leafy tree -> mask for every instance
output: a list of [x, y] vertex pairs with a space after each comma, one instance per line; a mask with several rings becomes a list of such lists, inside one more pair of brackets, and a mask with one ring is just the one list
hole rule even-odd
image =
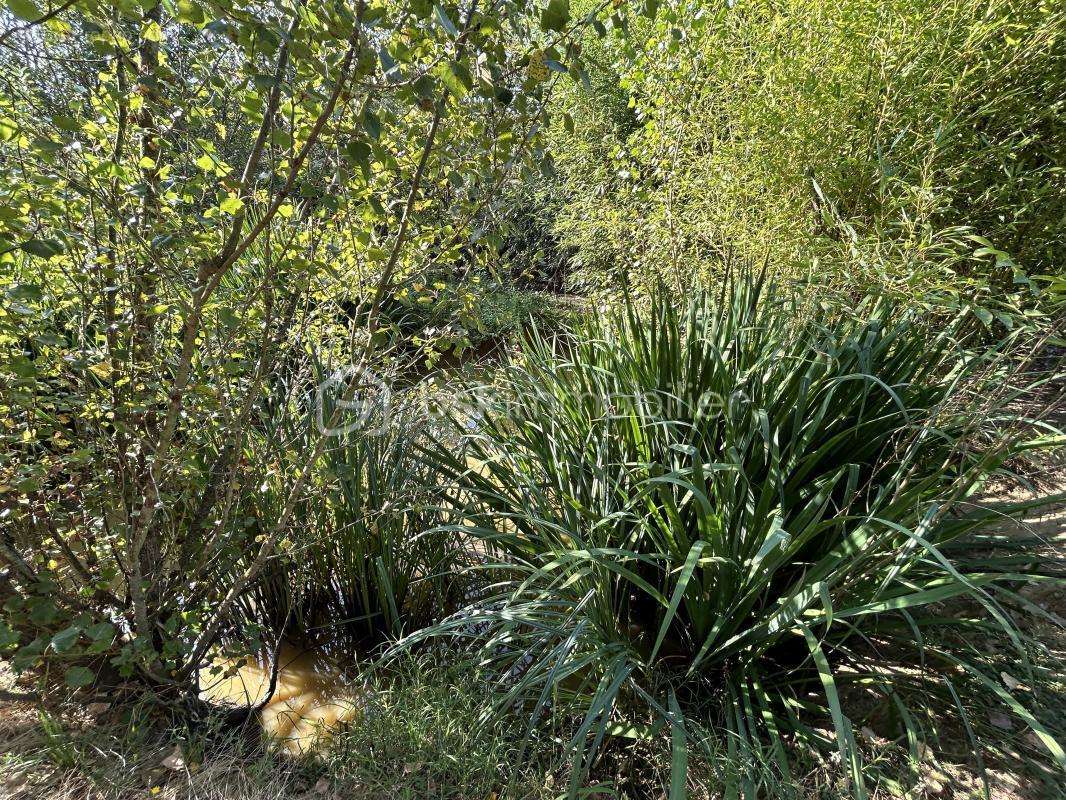
[[[543, 162], [548, 98], [560, 80], [582, 79], [585, 70], [573, 34], [598, 12], [572, 19], [565, 0], [539, 5], [507, 0], [435, 4], [425, 0], [279, 0], [271, 3], [192, 0], [80, 0], [41, 7], [32, 0], [10, 0], [0, 43], [0, 255], [8, 278], [0, 322], [3, 456], [0, 465], [5, 647], [16, 647], [19, 667], [60, 656], [74, 686], [94, 679], [87, 658], [155, 683], [193, 692], [198, 671], [221, 641], [257, 649], [258, 620], [243, 617], [245, 598], [271, 565], [290, 554], [301, 505], [326, 476], [318, 468], [334, 440], [307, 428], [316, 365], [329, 371], [351, 364], [321, 428], [333, 427], [390, 340], [381, 306], [402, 276], [455, 266], [481, 252], [499, 188], [527, 176]], [[339, 313], [354, 296], [359, 313]]]

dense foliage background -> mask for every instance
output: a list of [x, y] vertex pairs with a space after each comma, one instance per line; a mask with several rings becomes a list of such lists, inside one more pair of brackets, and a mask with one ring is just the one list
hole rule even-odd
[[620, 269], [645, 285], [664, 277], [679, 282], [720, 274], [723, 256], [731, 252], [769, 264], [780, 274], [801, 275], [812, 269], [850, 287], [887, 286], [922, 299], [931, 291], [996, 312], [1031, 307], [1031, 278], [1060, 270], [1064, 254], [1063, 116], [1066, 46], [1063, 42], [1064, 11], [1054, 3], [863, 0], [803, 2], [669, 3], [653, 20], [634, 19], [630, 36], [585, 41], [592, 87], [568, 86], [553, 106], [573, 122], [552, 138], [558, 178], [545, 184], [537, 198], [549, 212], [543, 234], [575, 264], [573, 285], [610, 288]]
[[[588, 789], [630, 741], [667, 750], [660, 789], [677, 799], [696, 783], [731, 796], [787, 792], [813, 759], [828, 754], [841, 793], [914, 783], [924, 746], [965, 733], [978, 766], [998, 741], [987, 707], [1034, 735], [1016, 746], [1052, 770], [1066, 768], [1056, 663], [1031, 620], [1062, 624], [1026, 592], [1062, 583], [1061, 562], [1037, 536], [1004, 537], [987, 525], [1024, 507], [979, 508], [972, 498], [993, 481], [1059, 464], [1066, 240], [1066, 11], [1059, 2], [1011, 0], [267, 0], [6, 0], [0, 27], [0, 650], [17, 671], [69, 690], [123, 691], [204, 716], [204, 686], [250, 656], [276, 677], [283, 643], [304, 640], [382, 669], [442, 653], [465, 687], [460, 713], [494, 727], [490, 758], [518, 763], [535, 744], [566, 765], [571, 795]], [[861, 731], [873, 726], [897, 748], [894, 770], [867, 763]], [[428, 696], [444, 696], [431, 663]], [[394, 677], [366, 678], [384, 696]]]

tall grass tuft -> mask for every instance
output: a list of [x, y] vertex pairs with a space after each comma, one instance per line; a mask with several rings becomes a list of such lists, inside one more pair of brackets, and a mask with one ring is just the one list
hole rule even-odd
[[[859, 690], [875, 704], [887, 735], [908, 742], [915, 761], [936, 697], [962, 712], [959, 693], [973, 684], [1028, 724], [1062, 766], [1066, 757], [1044, 725], [983, 669], [962, 637], [1000, 635], [1014, 646], [1019, 670], [1027, 670], [1027, 648], [1010, 615], [1026, 603], [1014, 590], [1041, 570], [1020, 541], [1002, 558], [983, 550], [979, 515], [959, 513], [967, 498], [1010, 452], [1011, 433], [997, 412], [1014, 394], [993, 357], [967, 353], [952, 322], [931, 327], [920, 314], [871, 297], [848, 313], [805, 306], [751, 278], [731, 281], [719, 298], [704, 294], [679, 305], [659, 295], [643, 313], [632, 304], [593, 320], [568, 343], [533, 338], [505, 371], [498, 400], [460, 451], [433, 447], [430, 452], [451, 484], [450, 500], [498, 562], [497, 591], [407, 642], [434, 635], [479, 637], [482, 660], [498, 674], [495, 709], [525, 708], [532, 727], [549, 707], [571, 709], [582, 720], [571, 743], [578, 781], [607, 737], [623, 729], [669, 728], [674, 741], [673, 797], [683, 795], [688, 743], [695, 728], [720, 730], [739, 773], [722, 777], [732, 791], [753, 792], [759, 779], [753, 764], [770, 762], [787, 781], [799, 750], [837, 750], [855, 796], [864, 797], [867, 780], [848, 709]], [[977, 611], [951, 617], [943, 604], [966, 601]]]
[[[441, 529], [445, 520], [439, 476], [416, 448], [424, 428], [411, 409], [399, 404], [366, 411], [350, 428], [330, 435], [331, 439], [315, 472], [315, 480], [300, 507], [301, 526], [284, 544], [288, 547], [251, 593], [244, 615], [290, 637], [366, 652], [385, 642], [434, 622], [460, 605], [464, 582], [454, 574], [463, 550], [453, 533]], [[267, 491], [257, 515], [268, 520], [282, 499]]]
[[307, 556], [308, 577], [304, 607], [320, 624], [340, 625], [352, 635], [370, 638], [395, 637], [436, 620], [444, 609], [454, 606], [461, 595], [450, 573], [460, 552], [452, 534], [439, 530], [443, 520], [436, 473], [414, 447], [420, 432], [415, 422], [402, 414], [372, 432], [360, 431], [344, 436], [328, 451], [326, 467], [328, 492], [324, 496], [329, 525]]

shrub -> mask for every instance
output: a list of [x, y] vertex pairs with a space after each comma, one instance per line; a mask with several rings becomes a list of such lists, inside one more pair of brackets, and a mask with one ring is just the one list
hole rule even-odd
[[499, 280], [489, 275], [474, 274], [457, 279], [443, 272], [419, 275], [397, 285], [395, 293], [382, 307], [382, 328], [389, 334], [396, 349], [394, 355], [397, 361], [425, 359], [427, 366], [446, 365], [460, 362], [466, 357], [477, 357], [490, 353], [519, 332], [535, 316], [546, 316], [554, 310], [548, 297], [518, 288], [513, 282]]
[[1033, 301], [1027, 276], [1054, 271], [1066, 253], [1062, 191], [1062, 87], [1066, 72], [1062, 7], [1047, 3], [907, 0], [759, 0], [744, 4], [663, 3], [656, 19], [639, 23], [640, 35], [586, 44], [598, 69], [591, 88], [567, 87], [558, 110], [573, 115], [572, 133], [559, 126], [553, 151], [561, 177], [546, 193], [558, 210], [555, 228], [563, 246], [574, 250], [575, 283], [608, 289], [620, 270], [645, 289], [660, 279], [677, 283], [722, 272], [721, 259], [731, 251], [758, 261], [767, 256], [780, 274], [804, 270], [813, 258], [848, 285], [891, 287], [916, 298], [932, 290], [1000, 311]]
[[[363, 365], [382, 356], [382, 309], [400, 277], [431, 267], [458, 269], [466, 248], [485, 236], [486, 200], [545, 159], [542, 131], [548, 85], [525, 69], [531, 57], [584, 69], [569, 40], [589, 19], [571, 18], [566, 2], [553, 0], [545, 21], [553, 41], [543, 40], [539, 6], [312, 2], [270, 8], [208, 7], [191, 0], [180, 7], [152, 1], [118, 16], [100, 6], [68, 3], [45, 14], [32, 1], [18, 4], [0, 36], [0, 197], [0, 293], [0, 519], [0, 653], [18, 648], [18, 668], [63, 664], [71, 686], [87, 686], [105, 665], [176, 695], [196, 697], [196, 676], [227, 629], [239, 628], [251, 589], [272, 568], [293, 532], [327, 441], [312, 436], [301, 454], [256, 432], [265, 395], [273, 401], [271, 412], [299, 417], [302, 383], [288, 367], [313, 353]], [[375, 287], [364, 320], [368, 336], [338, 326], [339, 298], [359, 284]], [[232, 519], [265, 485], [284, 496], [271, 518]], [[69, 70], [36, 70], [29, 65], [46, 54]]]
[[[927, 734], [920, 712], [972, 682], [1028, 723], [1061, 764], [1063, 751], [1039, 721], [983, 670], [962, 637], [999, 634], [1013, 642], [1023, 671], [1028, 661], [1007, 609], [1026, 607], [1012, 590], [1040, 569], [1024, 550], [1001, 559], [980, 552], [979, 518], [956, 515], [959, 504], [1009, 451], [1010, 435], [994, 411], [1014, 393], [993, 358], [967, 354], [955, 336], [958, 323], [933, 330], [919, 313], [872, 298], [851, 313], [819, 307], [742, 280], [730, 282], [718, 301], [704, 294], [679, 307], [658, 295], [644, 316], [633, 305], [591, 321], [571, 342], [532, 340], [502, 378], [503, 396], [460, 452], [431, 451], [454, 485], [450, 498], [475, 535], [500, 556], [499, 590], [408, 643], [436, 634], [483, 638], [483, 660], [499, 672], [497, 711], [521, 704], [534, 720], [550, 705], [578, 711], [583, 721], [571, 744], [586, 766], [612, 727], [667, 722], [675, 732], [675, 767], [684, 770], [686, 730], [721, 729], [740, 775], [723, 779], [735, 785], [756, 780], [748, 767], [762, 755], [787, 777], [796, 748], [838, 747], [857, 797], [866, 783], [846, 706], [849, 691], [873, 692], [913, 747]], [[960, 597], [976, 603], [982, 614], [955, 618], [940, 605]]]

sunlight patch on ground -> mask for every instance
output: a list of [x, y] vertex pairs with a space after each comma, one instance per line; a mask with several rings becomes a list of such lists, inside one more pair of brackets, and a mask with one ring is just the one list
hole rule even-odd
[[[278, 653], [279, 668], [276, 688], [269, 701], [260, 712], [260, 721], [264, 732], [276, 741], [283, 752], [296, 755], [309, 751], [339, 728], [357, 717], [360, 707], [354, 687], [346, 683], [343, 673], [334, 662], [326, 656], [285, 644]], [[211, 676], [206, 669], [201, 678], [204, 699], [221, 704], [234, 705], [257, 705], [266, 697], [270, 680], [269, 664], [263, 659], [249, 659], [243, 663], [221, 662], [222, 674]]]

